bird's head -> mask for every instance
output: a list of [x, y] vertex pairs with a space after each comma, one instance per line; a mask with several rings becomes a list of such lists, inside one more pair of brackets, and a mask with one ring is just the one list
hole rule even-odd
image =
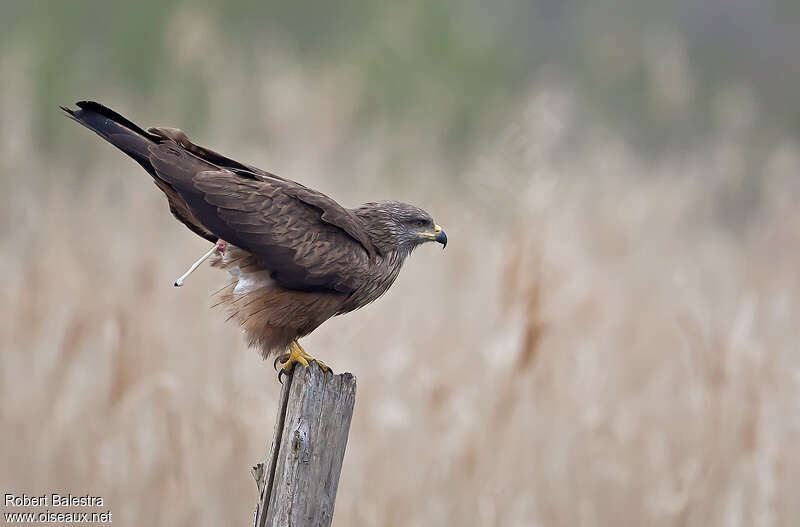
[[418, 246], [426, 242], [434, 241], [446, 246], [447, 242], [447, 237], [443, 229], [435, 223], [431, 215], [422, 209], [412, 205], [395, 201], [384, 201], [364, 204], [354, 211], [363, 220], [373, 242], [381, 253], [385, 253], [393, 250], [406, 255]]

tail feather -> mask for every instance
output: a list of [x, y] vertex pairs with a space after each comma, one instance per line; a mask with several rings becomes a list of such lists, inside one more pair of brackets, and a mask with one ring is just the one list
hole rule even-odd
[[139, 134], [145, 136], [150, 136], [150, 134], [123, 116], [111, 109], [95, 101], [80, 101], [75, 104], [81, 109], [77, 112], [90, 112], [98, 114], [126, 127]]
[[149, 149], [151, 145], [162, 142], [164, 138], [148, 132], [118, 113], [94, 101], [81, 101], [75, 104], [80, 108], [76, 111], [63, 106], [59, 106], [69, 117], [92, 131], [131, 157], [156, 178], [155, 172], [149, 160]]
[[213, 243], [219, 238], [208, 230], [194, 215], [179, 193], [166, 182], [159, 177], [150, 160], [151, 149], [154, 145], [173, 140], [168, 134], [160, 135], [146, 131], [121, 115], [97, 102], [89, 101], [77, 102], [78, 110], [73, 110], [63, 106], [60, 107], [69, 117], [94, 132], [139, 163], [146, 171], [150, 173], [159, 189], [166, 195], [172, 214], [195, 233]]

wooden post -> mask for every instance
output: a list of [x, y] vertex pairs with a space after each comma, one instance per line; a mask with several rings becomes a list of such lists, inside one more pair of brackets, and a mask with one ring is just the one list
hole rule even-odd
[[296, 366], [292, 376], [284, 379], [269, 458], [252, 468], [260, 496], [255, 515], [255, 527], [312, 526], [326, 527], [331, 524], [336, 494], [355, 401], [356, 379], [350, 372], [337, 375], [323, 373], [318, 365], [311, 363], [308, 367]]

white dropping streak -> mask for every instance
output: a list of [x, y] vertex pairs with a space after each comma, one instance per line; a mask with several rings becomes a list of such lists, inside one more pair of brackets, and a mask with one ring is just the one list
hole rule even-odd
[[174, 283], [174, 287], [181, 287], [188, 276], [193, 272], [207, 259], [217, 250], [217, 246], [215, 245], [189, 268], [186, 273], [179, 277]]

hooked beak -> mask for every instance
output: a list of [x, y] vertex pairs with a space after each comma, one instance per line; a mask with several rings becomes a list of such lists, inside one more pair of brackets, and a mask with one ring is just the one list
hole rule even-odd
[[434, 232], [420, 232], [420, 236], [424, 237], [442, 244], [444, 249], [447, 243], [447, 236], [443, 229], [439, 225], [435, 225]]
[[446, 246], [447, 242], [447, 236], [444, 230], [437, 224], [435, 227], [435, 233], [434, 240], [439, 243], [443, 244], [443, 250]]

